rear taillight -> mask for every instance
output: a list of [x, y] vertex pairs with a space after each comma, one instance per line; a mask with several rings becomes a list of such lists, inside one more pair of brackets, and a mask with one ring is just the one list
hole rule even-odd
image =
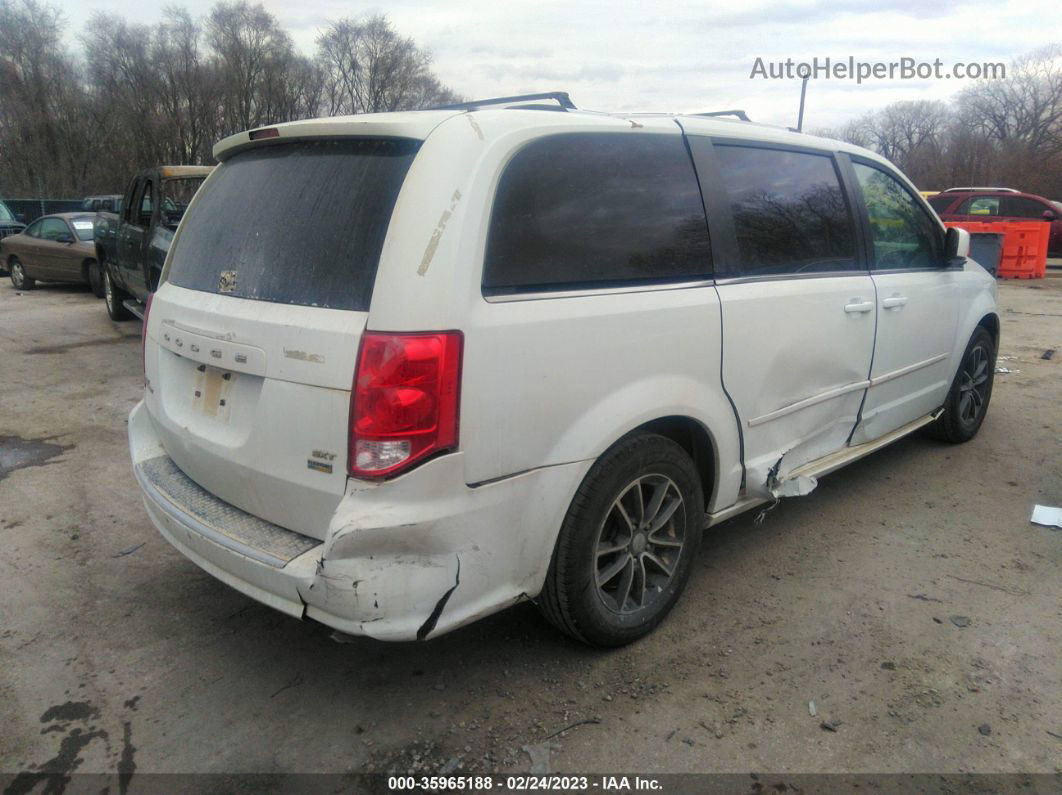
[[146, 300], [143, 317], [141, 347], [142, 373], [147, 384], [146, 367], [146, 350], [147, 332], [149, 319], [149, 315], [152, 303], [153, 293], [149, 293]]
[[457, 446], [460, 378], [463, 337], [459, 331], [428, 333], [365, 333], [362, 338], [352, 389], [348, 470], [353, 477], [380, 478], [396, 474], [428, 456]]

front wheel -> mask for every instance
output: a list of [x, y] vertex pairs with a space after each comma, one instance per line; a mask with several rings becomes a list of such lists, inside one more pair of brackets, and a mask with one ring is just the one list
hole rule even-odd
[[132, 315], [123, 305], [125, 298], [125, 293], [113, 283], [109, 268], [104, 268], [103, 273], [103, 286], [104, 298], [107, 311], [110, 318], [115, 321], [121, 321], [129, 319]]
[[13, 285], [16, 289], [23, 290], [32, 290], [36, 285], [36, 280], [26, 274], [23, 264], [17, 257], [13, 257], [10, 262], [9, 266], [10, 270], [10, 278]]
[[85, 278], [94, 296], [100, 298], [104, 298], [104, 290], [103, 281], [100, 264], [95, 260], [90, 260], [85, 267]]
[[962, 443], [970, 440], [977, 434], [986, 414], [992, 393], [996, 358], [996, 348], [992, 337], [984, 327], [977, 327], [965, 350], [960, 366], [946, 400], [942, 415], [925, 430], [931, 437], [954, 443]]
[[538, 606], [549, 621], [568, 635], [594, 646], [618, 646], [627, 644], [649, 633], [667, 616], [685, 587], [703, 530], [704, 506], [700, 478], [691, 457], [675, 442], [656, 434], [642, 433], [621, 440], [595, 463], [578, 489], [562, 526]]

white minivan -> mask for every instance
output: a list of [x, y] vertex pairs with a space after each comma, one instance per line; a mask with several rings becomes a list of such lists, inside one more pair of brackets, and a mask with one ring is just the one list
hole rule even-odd
[[808, 493], [820, 476], [918, 429], [955, 443], [975, 436], [990, 400], [999, 327], [994, 279], [968, 257], [968, 235], [944, 227], [908, 180], [884, 159], [859, 147], [739, 120], [699, 115], [607, 114], [576, 110], [562, 93], [556, 107], [510, 98], [443, 109], [300, 121], [233, 135], [214, 148], [220, 164], [199, 190], [177, 232], [144, 328], [145, 395], [128, 422], [132, 460], [150, 518], [169, 542], [204, 570], [256, 600], [347, 633], [394, 641], [431, 638], [528, 598], [563, 632], [596, 646], [628, 643], [655, 628], [681, 595], [704, 528], [765, 502]]

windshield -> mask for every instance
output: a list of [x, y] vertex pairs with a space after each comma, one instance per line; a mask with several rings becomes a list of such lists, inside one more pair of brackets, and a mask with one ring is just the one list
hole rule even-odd
[[14, 216], [8, 208], [3, 202], [0, 202], [0, 221], [13, 221], [15, 220]]
[[271, 302], [367, 311], [383, 242], [400, 188], [420, 142], [402, 139], [344, 139], [307, 141], [261, 146], [235, 154], [215, 171], [196, 198], [172, 246], [167, 281], [185, 288]]
[[79, 240], [84, 241], [93, 241], [93, 220], [89, 217], [71, 219], [71, 224]]

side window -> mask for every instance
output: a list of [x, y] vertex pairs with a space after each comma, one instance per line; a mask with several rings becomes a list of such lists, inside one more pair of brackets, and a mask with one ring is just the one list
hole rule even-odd
[[959, 214], [974, 215], [996, 216], [1000, 215], [1000, 201], [999, 197], [972, 197], [964, 202], [959, 209]]
[[37, 220], [27, 227], [24, 233], [28, 236], [36, 238], [40, 237], [42, 222], [41, 220]]
[[123, 210], [121, 214], [122, 219], [127, 222], [133, 222], [132, 211], [134, 205], [135, 197], [140, 186], [140, 180], [134, 179], [127, 190], [127, 193], [124, 195], [122, 204]]
[[556, 135], [534, 140], [516, 153], [500, 178], [490, 222], [482, 283], [485, 294], [534, 289], [576, 288], [591, 285], [693, 280], [711, 276], [711, 257], [706, 221], [695, 174], [681, 135], [576, 133]]
[[1036, 200], [1023, 197], [1006, 197], [1002, 199], [1002, 208], [1001, 215], [1005, 216], [1034, 219], [1042, 220], [1043, 213], [1050, 208], [1048, 208]]
[[939, 214], [944, 213], [952, 203], [954, 201], [953, 197], [945, 196], [935, 196], [928, 199], [928, 202], [934, 211]]
[[874, 257], [873, 268], [880, 269], [934, 268], [943, 265], [942, 236], [938, 224], [923, 208], [911, 193], [894, 177], [882, 170], [859, 163], [853, 163], [867, 210], [873, 242]]
[[845, 271], [857, 268], [855, 237], [849, 211], [832, 158], [825, 155], [733, 145], [716, 145], [715, 150], [732, 212], [738, 247], [738, 265], [741, 274], [760, 275]]
[[70, 236], [70, 232], [66, 224], [63, 220], [56, 218], [46, 218], [41, 221], [40, 237], [46, 240], [55, 241], [62, 235]]
[[151, 181], [146, 181], [141, 192], [139, 202], [138, 224], [142, 226], [149, 226], [152, 214], [152, 199], [153, 185]]

